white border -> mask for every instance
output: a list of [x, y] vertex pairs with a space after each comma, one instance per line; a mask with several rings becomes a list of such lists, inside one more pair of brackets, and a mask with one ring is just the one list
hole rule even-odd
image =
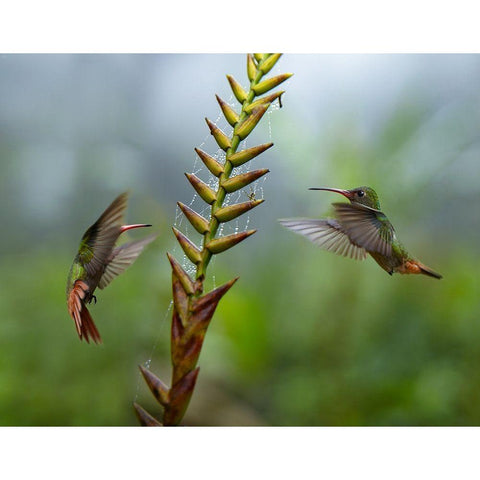
[[201, 53], [242, 52], [257, 50], [291, 53], [411, 53], [437, 52], [444, 53], [478, 52], [480, 46], [477, 9], [474, 1], [460, 0], [449, 2], [406, 0], [400, 2], [364, 0], [337, 0], [333, 2], [298, 1], [286, 3], [263, 0], [235, 2], [212, 0], [205, 2], [174, 2], [138, 0], [134, 2], [105, 0], [76, 2], [55, 0], [34, 1], [18, 0], [3, 4], [0, 19], [0, 52], [33, 52], [172, 53], [195, 52]]

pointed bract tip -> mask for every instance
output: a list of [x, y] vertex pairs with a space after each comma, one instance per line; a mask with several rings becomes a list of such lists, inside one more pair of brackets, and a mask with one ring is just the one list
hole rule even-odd
[[133, 405], [138, 419], [143, 426], [163, 426], [160, 422], [151, 415], [138, 404], [134, 401]]

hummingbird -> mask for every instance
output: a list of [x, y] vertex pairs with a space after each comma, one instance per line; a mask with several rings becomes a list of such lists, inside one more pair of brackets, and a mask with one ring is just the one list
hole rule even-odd
[[68, 312], [74, 321], [80, 340], [85, 339], [89, 344], [89, 337], [96, 343], [101, 343], [101, 338], [86, 305], [97, 301], [94, 293], [97, 287], [103, 289], [117, 276], [133, 263], [145, 247], [156, 238], [156, 234], [148, 236], [144, 239], [131, 242], [115, 247], [118, 237], [124, 232], [136, 228], [151, 227], [151, 224], [141, 224], [123, 225], [123, 217], [127, 206], [128, 192], [118, 196], [106, 209], [94, 224], [87, 229], [81, 240], [78, 252], [74, 259], [68, 275], [66, 291]]
[[296, 218], [278, 220], [282, 225], [299, 234], [303, 235], [321, 248], [348, 257], [359, 260], [365, 259], [368, 253], [386, 271], [391, 275], [395, 273], [406, 274], [422, 274], [439, 279], [443, 276], [411, 257], [397, 238], [394, 228], [386, 216], [380, 209], [380, 203], [376, 193], [371, 187], [363, 186], [348, 190], [344, 190], [336, 188], [310, 188], [310, 190], [319, 190], [335, 192], [346, 197], [351, 203], [333, 203], [335, 218], [315, 219]]

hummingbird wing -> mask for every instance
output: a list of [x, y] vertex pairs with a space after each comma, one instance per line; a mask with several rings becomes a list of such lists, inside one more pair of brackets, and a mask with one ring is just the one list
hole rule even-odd
[[133, 263], [143, 250], [143, 248], [157, 238], [158, 234], [153, 234], [141, 240], [130, 242], [115, 248], [111, 254], [106, 265], [105, 270], [99, 282], [98, 287], [101, 289], [105, 288], [114, 278], [120, 274]]
[[367, 255], [366, 250], [360, 246], [353, 244], [340, 223], [334, 219], [316, 219], [294, 218], [292, 219], [280, 219], [279, 221], [282, 225], [296, 233], [301, 234], [320, 247], [325, 250], [354, 259], [361, 260], [365, 259]]
[[90, 314], [84, 302], [84, 300], [89, 290], [89, 286], [81, 280], [77, 280], [69, 294], [67, 303], [70, 316], [72, 317], [75, 323], [76, 329], [80, 339], [85, 338], [88, 344], [90, 336], [96, 344], [101, 343], [101, 338]]
[[395, 233], [393, 227], [385, 215], [381, 211], [356, 203], [334, 203], [336, 217], [343, 230], [354, 244], [361, 247], [370, 252], [376, 252], [389, 257], [392, 253], [392, 243], [395, 239]]
[[89, 277], [96, 277], [104, 268], [105, 264], [110, 256], [115, 243], [121, 233], [121, 227], [123, 223], [123, 218], [127, 205], [128, 193], [125, 192], [117, 197], [102, 214], [99, 218], [85, 233], [82, 238], [79, 251], [79, 260], [86, 269]]

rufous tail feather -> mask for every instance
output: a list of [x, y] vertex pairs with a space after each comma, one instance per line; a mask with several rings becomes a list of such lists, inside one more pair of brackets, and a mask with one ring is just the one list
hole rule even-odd
[[97, 344], [102, 342], [100, 335], [88, 310], [84, 302], [84, 300], [89, 290], [88, 285], [84, 282], [80, 280], [77, 280], [74, 285], [72, 290], [69, 295], [68, 300], [68, 310], [75, 323], [76, 329], [80, 339], [85, 339], [89, 343], [90, 337]]
[[101, 337], [87, 308], [84, 304], [80, 313], [81, 319], [81, 330], [80, 339], [85, 339], [88, 344], [90, 336], [96, 344], [102, 343]]
[[424, 265], [419, 262], [417, 262], [422, 274], [433, 277], [433, 278], [440, 279], [442, 278], [442, 275], [439, 274], [434, 271], [428, 267]]
[[441, 275], [435, 272], [428, 267], [417, 261], [413, 260], [408, 260], [401, 265], [396, 271], [402, 274], [423, 274], [437, 279], [441, 279], [442, 277]]

